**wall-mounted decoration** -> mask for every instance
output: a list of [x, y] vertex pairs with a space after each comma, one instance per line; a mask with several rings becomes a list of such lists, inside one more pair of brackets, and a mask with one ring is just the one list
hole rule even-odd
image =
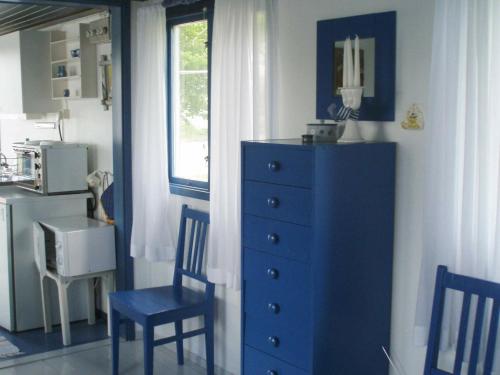
[[373, 121], [394, 121], [396, 30], [396, 11], [318, 21], [317, 28], [317, 84], [316, 115], [317, 119], [332, 119], [331, 112], [332, 105], [340, 109], [342, 105], [342, 98], [340, 91], [342, 86], [344, 45], [346, 38], [359, 36], [360, 56], [360, 70], [361, 80], [360, 84], [363, 88], [363, 96], [358, 120]]
[[410, 130], [418, 130], [423, 129], [424, 123], [423, 112], [419, 105], [414, 103], [410, 107], [407, 112], [406, 117], [401, 123], [402, 128]]
[[112, 104], [112, 63], [110, 58], [104, 54], [100, 56], [99, 66], [101, 73], [101, 103], [105, 110], [109, 110], [109, 108]]

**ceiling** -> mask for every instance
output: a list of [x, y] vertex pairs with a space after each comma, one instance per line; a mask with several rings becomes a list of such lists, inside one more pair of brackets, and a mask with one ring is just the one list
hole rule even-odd
[[10, 4], [0, 3], [0, 35], [8, 34], [15, 31], [31, 29], [50, 26], [54, 24], [74, 19], [98, 12], [98, 9], [43, 5]]

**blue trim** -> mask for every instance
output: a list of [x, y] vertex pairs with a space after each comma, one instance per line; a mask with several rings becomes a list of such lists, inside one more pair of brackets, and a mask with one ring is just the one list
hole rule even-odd
[[316, 119], [332, 119], [327, 109], [332, 103], [336, 103], [336, 108], [342, 108], [342, 97], [334, 94], [334, 60], [333, 47], [336, 41], [343, 41], [349, 35], [353, 38], [356, 34], [361, 38], [370, 38], [375, 37], [375, 90], [374, 97], [363, 97], [359, 117], [360, 121], [395, 121], [395, 88], [396, 32], [396, 11], [335, 19], [318, 21], [317, 26], [317, 70], [316, 93]]
[[[132, 174], [131, 151], [131, 40], [130, 32], [131, 28], [131, 10], [129, 1], [113, 0], [0, 0], [0, 3], [68, 6], [81, 7], [109, 7], [112, 15], [112, 32], [113, 94], [113, 157], [114, 179], [114, 196], [116, 239], [117, 271], [116, 285], [118, 290], [129, 290], [134, 289], [134, 268], [133, 259], [130, 255], [130, 242], [132, 223]], [[134, 325], [130, 323], [126, 325], [125, 335], [128, 340], [134, 339], [135, 335]]]
[[[210, 109], [211, 101], [210, 97], [211, 87], [211, 47], [213, 24], [213, 6], [208, 6], [207, 12], [199, 11], [193, 13], [192, 11], [188, 14], [167, 18], [167, 42], [168, 46], [167, 53], [167, 63], [166, 86], [168, 95], [167, 108], [167, 129], [168, 161], [168, 176], [170, 184], [170, 193], [205, 200], [209, 200], [210, 175], [210, 129], [211, 125], [210, 120]], [[173, 151], [173, 113], [172, 109], [173, 103], [171, 81], [172, 83], [172, 76], [171, 45], [172, 35], [171, 31], [172, 27], [180, 24], [202, 20], [208, 20], [208, 119], [208, 141], [209, 157], [208, 182], [185, 179], [173, 176], [173, 162], [174, 158]]]
[[173, 194], [184, 196], [197, 199], [209, 201], [210, 199], [210, 192], [206, 189], [198, 188], [180, 184], [170, 183], [170, 192]]
[[[131, 12], [130, 2], [124, 2], [120, 8], [112, 8], [112, 52], [113, 74], [113, 149], [114, 187], [114, 198], [116, 233], [117, 266], [118, 270], [116, 284], [118, 290], [134, 290], [134, 266], [133, 259], [130, 255], [130, 243], [132, 227], [132, 162], [131, 151], [132, 147], [131, 112]], [[135, 329], [133, 323], [127, 322], [125, 330], [125, 338], [132, 341], [135, 337]]]

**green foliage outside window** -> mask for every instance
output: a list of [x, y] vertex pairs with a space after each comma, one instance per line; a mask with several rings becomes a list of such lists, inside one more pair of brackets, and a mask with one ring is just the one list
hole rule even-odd
[[208, 25], [207, 21], [197, 21], [180, 26], [179, 40], [180, 60], [180, 96], [182, 112], [182, 116], [181, 134], [182, 138], [192, 140], [206, 140], [208, 135], [208, 127], [201, 128], [193, 125], [193, 121], [202, 119], [208, 122], [208, 48], [207, 44], [208, 36]]

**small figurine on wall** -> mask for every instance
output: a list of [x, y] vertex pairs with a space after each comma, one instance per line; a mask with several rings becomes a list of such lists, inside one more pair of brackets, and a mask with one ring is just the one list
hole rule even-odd
[[418, 105], [414, 103], [410, 107], [407, 112], [406, 117], [401, 123], [402, 128], [410, 130], [417, 130], [422, 129], [424, 124], [423, 113], [422, 109]]

